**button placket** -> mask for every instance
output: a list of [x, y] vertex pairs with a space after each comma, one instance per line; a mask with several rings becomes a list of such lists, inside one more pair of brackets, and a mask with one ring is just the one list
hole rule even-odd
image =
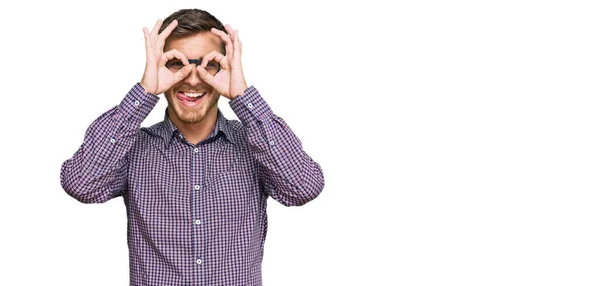
[[[205, 233], [203, 221], [203, 203], [202, 203], [204, 195], [202, 191], [204, 182], [201, 165], [205, 159], [205, 151], [199, 146], [194, 146], [190, 144], [191, 148], [187, 151], [190, 157], [192, 170], [190, 179], [192, 187], [191, 204], [191, 214], [192, 219], [191, 223], [193, 228], [192, 235], [192, 241], [194, 245], [194, 253], [196, 257], [195, 263], [200, 267], [204, 263], [203, 256], [206, 252], [205, 247]], [[197, 273], [198, 275], [202, 275], [201, 273]]]

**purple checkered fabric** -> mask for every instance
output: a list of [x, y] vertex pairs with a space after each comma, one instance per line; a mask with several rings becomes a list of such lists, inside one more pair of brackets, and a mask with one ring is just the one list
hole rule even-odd
[[74, 156], [64, 162], [61, 169], [61, 185], [68, 194], [83, 203], [102, 203], [119, 196], [123, 196], [128, 218], [128, 239], [130, 266], [130, 285], [261, 285], [261, 265], [267, 228], [266, 202], [269, 196], [287, 206], [300, 206], [317, 197], [323, 188], [324, 180], [321, 167], [304, 152], [300, 141], [281, 118], [275, 115], [256, 89], [252, 86], [228, 103], [240, 120], [227, 120], [219, 110], [216, 126], [210, 136], [196, 145], [189, 144], [165, 114], [165, 120], [147, 128], [139, 127], [160, 98], [153, 94], [144, 94], [144, 90], [138, 82], [127, 94], [121, 103], [96, 119], [87, 130], [83, 143]]

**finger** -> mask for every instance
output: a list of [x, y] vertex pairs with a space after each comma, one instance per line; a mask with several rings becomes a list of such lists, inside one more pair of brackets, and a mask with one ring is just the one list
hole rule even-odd
[[226, 30], [232, 41], [233, 51], [230, 58], [233, 60], [237, 58], [239, 54], [238, 49], [238, 47], [236, 43], [236, 36], [237, 30], [233, 30], [231, 26], [227, 24], [225, 27]]
[[185, 78], [190, 74], [194, 67], [195, 66], [189, 65], [187, 65], [181, 69], [176, 73], [175, 74], [175, 83], [180, 81]]
[[186, 56], [181, 52], [176, 49], [174, 49], [167, 51], [165, 54], [169, 60], [175, 58], [177, 58], [181, 60], [185, 65], [189, 65], [189, 62]]
[[228, 69], [227, 57], [217, 51], [213, 51], [203, 57], [202, 60], [201, 65], [204, 69], [207, 66], [210, 61], [214, 61], [220, 64], [222, 69]]
[[228, 23], [226, 26], [225, 24], [225, 28], [227, 32], [227, 33], [230, 37], [233, 42], [234, 40], [234, 31]]
[[214, 34], [220, 37], [226, 44], [226, 54], [231, 54], [233, 51], [233, 46], [232, 42], [231, 37], [224, 32], [215, 28], [212, 28], [211, 31]]
[[196, 69], [198, 70], [200, 78], [205, 82], [212, 86], [213, 86], [214, 75], [213, 77], [205, 68], [201, 66], [197, 66]]
[[163, 21], [160, 19], [158, 19], [154, 27], [151, 32], [151, 38], [149, 38], [153, 41], [155, 41], [157, 37], [158, 33], [159, 30], [161, 26]]
[[234, 54], [238, 59], [240, 55], [241, 57], [241, 52], [242, 44], [239, 38], [239, 32], [237, 29], [234, 34], [234, 42], [233, 40], [234, 46]]
[[147, 60], [151, 58], [155, 58], [153, 56], [153, 47], [152, 43], [150, 39], [150, 35], [148, 30], [145, 26], [143, 29], [145, 42], [146, 52]]
[[166, 65], [167, 61], [168, 61], [175, 58], [180, 59], [186, 66], [190, 64], [187, 58], [184, 54], [177, 50], [175, 48], [164, 53], [159, 63], [160, 67]]
[[160, 34], [157, 39], [157, 50], [162, 51], [162, 50], [164, 47], [164, 46], [166, 39], [176, 27], [178, 24], [177, 20], [173, 20]]

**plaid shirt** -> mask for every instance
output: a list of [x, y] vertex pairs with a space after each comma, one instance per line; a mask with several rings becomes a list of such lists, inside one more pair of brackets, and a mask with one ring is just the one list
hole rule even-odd
[[139, 127], [160, 98], [152, 93], [144, 94], [144, 90], [138, 82], [127, 94], [121, 103], [96, 119], [87, 130], [83, 143], [74, 156], [64, 162], [61, 169], [61, 185], [68, 194], [83, 203], [102, 203], [119, 196], [123, 196], [128, 218], [128, 239], [130, 267], [130, 285], [261, 285], [261, 265], [267, 226], [266, 203], [269, 196], [287, 206], [300, 206], [317, 197], [325, 185], [321, 167], [304, 152], [300, 141], [281, 118], [277, 117], [253, 86], [228, 103], [240, 120], [226, 120], [219, 109], [215, 128], [209, 137], [195, 145], [189, 144], [165, 114], [165, 120], [147, 128]]

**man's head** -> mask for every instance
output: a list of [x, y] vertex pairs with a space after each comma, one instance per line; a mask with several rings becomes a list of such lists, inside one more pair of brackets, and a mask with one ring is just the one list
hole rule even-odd
[[[164, 48], [165, 52], [175, 48], [181, 52], [189, 59], [198, 59], [215, 50], [219, 51], [225, 56], [225, 43], [217, 36], [210, 32], [212, 27], [224, 31], [224, 26], [220, 21], [208, 12], [197, 9], [185, 9], [173, 13], [164, 20], [159, 32], [163, 31], [174, 19], [179, 23], [166, 40]], [[168, 103], [169, 115], [172, 121], [188, 124], [194, 124], [202, 121], [208, 113], [216, 113], [218, 100], [220, 96], [213, 88], [201, 79], [197, 70], [192, 68], [191, 73], [184, 79], [176, 84], [164, 93]]]

